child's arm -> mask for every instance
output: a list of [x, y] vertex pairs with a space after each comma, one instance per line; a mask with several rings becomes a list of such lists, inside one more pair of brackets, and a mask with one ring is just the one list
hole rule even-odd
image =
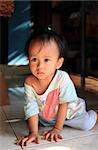
[[34, 133], [38, 134], [38, 115], [37, 114], [33, 116], [28, 119], [27, 122], [29, 130], [29, 133]]
[[65, 104], [59, 104], [59, 107], [56, 121], [54, 128], [61, 130], [62, 130], [64, 124], [65, 118], [66, 120], [67, 110], [67, 103], [63, 103]]
[[35, 143], [39, 143], [38, 129], [38, 115], [35, 115], [31, 117], [27, 120], [27, 124], [29, 129], [29, 135], [22, 138], [17, 142], [18, 145], [25, 146], [34, 141]]
[[61, 137], [60, 132], [62, 129], [64, 124], [65, 118], [66, 120], [67, 108], [67, 103], [63, 103], [65, 104], [59, 104], [59, 107], [57, 117], [56, 122], [52, 130], [51, 130], [47, 132], [47, 131], [44, 133], [45, 137], [46, 140], [50, 140], [50, 141], [54, 140], [57, 141], [58, 139], [62, 139], [62, 135]]

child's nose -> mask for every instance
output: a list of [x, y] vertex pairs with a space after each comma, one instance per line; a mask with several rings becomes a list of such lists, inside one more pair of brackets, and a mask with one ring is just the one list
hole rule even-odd
[[39, 61], [38, 63], [38, 67], [41, 68], [43, 67], [43, 62]]

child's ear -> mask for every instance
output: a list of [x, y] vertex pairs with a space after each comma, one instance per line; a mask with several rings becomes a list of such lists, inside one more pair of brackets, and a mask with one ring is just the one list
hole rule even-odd
[[59, 69], [62, 65], [64, 61], [64, 58], [62, 57], [58, 59], [57, 68], [55, 69]]

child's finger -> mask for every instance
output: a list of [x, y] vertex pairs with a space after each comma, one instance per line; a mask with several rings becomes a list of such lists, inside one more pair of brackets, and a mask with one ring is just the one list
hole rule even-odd
[[63, 136], [59, 134], [58, 133], [58, 138], [61, 139], [63, 139]]
[[16, 143], [18, 146], [20, 144], [21, 140], [20, 138]]
[[41, 134], [44, 136], [49, 132], [47, 131], [45, 131]]
[[40, 142], [39, 136], [38, 138], [37, 136], [35, 143], [39, 144]]
[[22, 146], [26, 146], [26, 142], [28, 139], [28, 137], [26, 137], [22, 140], [21, 145]]
[[21, 141], [25, 138], [23, 137], [21, 137], [21, 138], [17, 140], [16, 144], [19, 145], [20, 145]]
[[35, 141], [36, 137], [31, 137], [33, 138], [28, 138], [28, 140], [26, 142], [26, 146], [32, 142]]
[[54, 137], [54, 141], [57, 142], [58, 140], [58, 135], [55, 135]]
[[49, 138], [51, 134], [49, 133], [48, 132], [45, 136], [45, 139], [48, 140], [48, 138]]
[[53, 141], [54, 140], [54, 136], [56, 135], [52, 134], [50, 136], [50, 141]]

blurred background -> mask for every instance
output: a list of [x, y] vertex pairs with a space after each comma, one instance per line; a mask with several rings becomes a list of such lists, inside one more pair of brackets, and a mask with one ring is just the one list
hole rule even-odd
[[[25, 56], [24, 49], [25, 44], [31, 32], [32, 32], [38, 28], [43, 27], [51, 26], [55, 31], [61, 34], [66, 38], [69, 48], [67, 52], [67, 57], [61, 69], [68, 72], [75, 85], [78, 96], [84, 99], [87, 104], [87, 109], [94, 109], [98, 114], [98, 1], [92, 0], [93, 1], [83, 0], [69, 1], [63, 0], [38, 1], [28, 0], [0, 0], [0, 145], [1, 149], [6, 150], [17, 150], [22, 148], [15, 146], [16, 139], [28, 134], [26, 123], [24, 120], [24, 105], [25, 101], [24, 92], [24, 80], [26, 76], [30, 74], [27, 57]], [[98, 122], [94, 129], [90, 131], [83, 132], [78, 130], [65, 128], [64, 136], [64, 140], [60, 143], [49, 143], [42, 142], [42, 145], [37, 146], [33, 145], [29, 148], [25, 149], [47, 149], [46, 147], [51, 149], [53, 145], [56, 145], [55, 149], [60, 145], [64, 146], [64, 150], [68, 145], [68, 149], [83, 150], [81, 149], [92, 150], [98, 150]]]
[[[77, 86], [84, 88], [88, 83], [91, 89], [91, 87], [98, 89], [98, 31], [98, 1], [64, 1], [60, 0], [56, 1], [55, 0], [47, 1], [37, 1], [27, 0], [21, 1], [14, 0], [16, 1], [8, 0], [10, 1], [1, 0], [0, 3], [0, 71], [4, 74], [7, 81], [9, 87], [18, 86], [23, 86], [23, 82], [26, 75], [30, 73], [29, 69], [28, 64], [27, 58], [24, 53], [24, 49], [25, 43], [29, 36], [31, 32], [32, 32], [37, 28], [49, 26], [52, 26], [53, 29], [64, 36], [67, 40], [69, 49], [67, 54], [67, 58], [62, 68], [62, 69], [66, 71], [71, 75]], [[88, 81], [92, 81], [89, 84]]]

